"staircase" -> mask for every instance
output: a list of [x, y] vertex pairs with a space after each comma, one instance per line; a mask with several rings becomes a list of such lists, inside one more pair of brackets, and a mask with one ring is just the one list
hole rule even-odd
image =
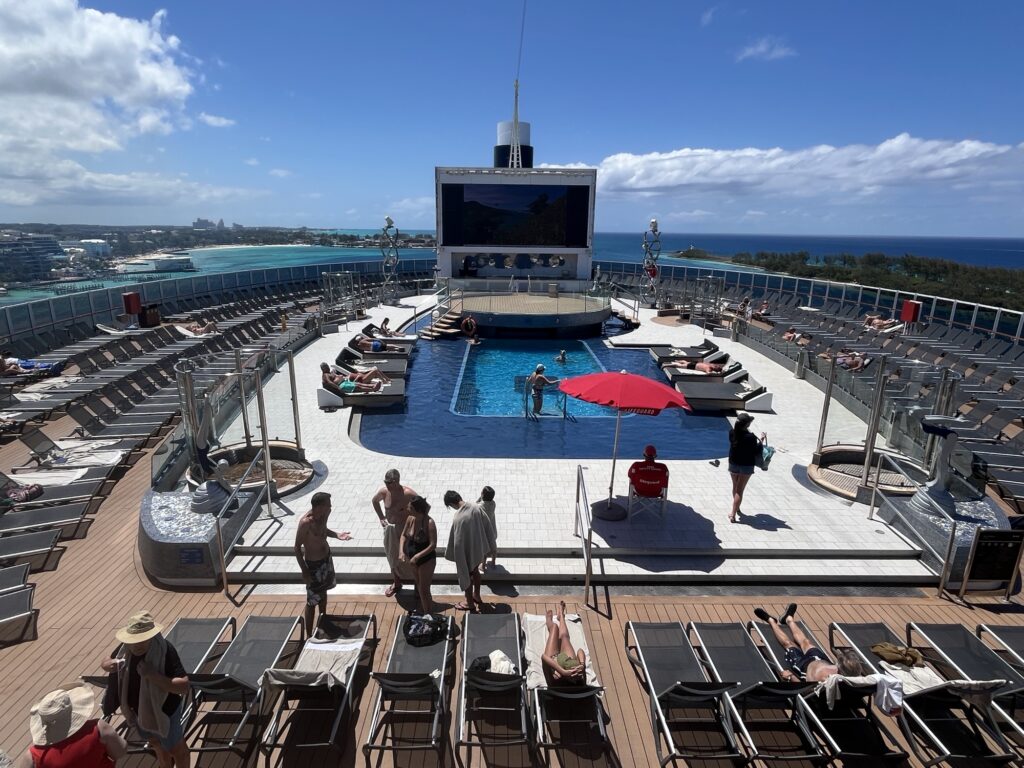
[[460, 326], [462, 319], [462, 315], [450, 309], [445, 315], [440, 318], [431, 325], [419, 331], [419, 337], [428, 340], [436, 340], [440, 338], [453, 338], [462, 334]]

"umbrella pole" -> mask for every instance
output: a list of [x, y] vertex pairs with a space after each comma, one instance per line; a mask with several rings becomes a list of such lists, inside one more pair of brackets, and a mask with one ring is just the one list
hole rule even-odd
[[621, 422], [621, 409], [617, 409], [616, 427], [613, 445], [613, 450], [611, 476], [609, 487], [608, 506], [609, 510], [612, 506], [613, 500], [613, 493], [614, 481], [617, 458], [617, 447], [619, 439], [620, 426]]

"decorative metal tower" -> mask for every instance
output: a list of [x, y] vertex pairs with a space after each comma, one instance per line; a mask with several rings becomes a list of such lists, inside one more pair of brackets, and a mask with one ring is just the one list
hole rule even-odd
[[[657, 219], [651, 219], [649, 231], [644, 232], [642, 245], [644, 253], [643, 265], [643, 273], [641, 279], [641, 297], [644, 302], [656, 305], [658, 301], [659, 271], [657, 264], [661, 249], [660, 236]], [[648, 234], [652, 236], [648, 240]]]
[[398, 244], [397, 240], [398, 232], [390, 216], [386, 216], [380, 243], [383, 261], [384, 283], [382, 287], [382, 297], [387, 300], [396, 299], [398, 292]]

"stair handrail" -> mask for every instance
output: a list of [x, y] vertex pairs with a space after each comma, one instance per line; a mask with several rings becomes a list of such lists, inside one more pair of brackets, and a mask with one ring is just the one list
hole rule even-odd
[[588, 499], [585, 479], [583, 471], [585, 467], [577, 465], [575, 513], [575, 528], [574, 535], [579, 536], [584, 539], [582, 549], [585, 569], [584, 573], [585, 601], [589, 606], [590, 589], [592, 574], [593, 520], [591, 508]]

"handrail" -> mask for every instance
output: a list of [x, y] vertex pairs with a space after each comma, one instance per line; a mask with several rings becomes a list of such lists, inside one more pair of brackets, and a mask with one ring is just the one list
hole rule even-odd
[[[950, 531], [944, 557], [940, 557], [938, 553], [921, 537], [921, 544], [929, 550], [935, 558], [943, 563], [937, 594], [941, 596], [947, 585], [952, 566], [954, 545], [956, 537], [957, 521], [952, 517], [927, 494], [920, 494], [937, 514], [949, 523]], [[892, 457], [882, 452], [878, 452], [871, 500], [869, 507], [868, 519], [872, 519], [877, 508], [876, 501], [879, 490], [882, 466], [883, 462], [888, 464], [918, 491], [924, 490], [925, 487], [908, 475]], [[898, 516], [903, 517], [901, 513], [892, 506]]]
[[[589, 504], [585, 480], [583, 473], [584, 467], [577, 464], [576, 502], [575, 507], [575, 535], [579, 536], [584, 539], [582, 551], [585, 567], [584, 583], [585, 589], [585, 601], [589, 605], [590, 586], [593, 572], [592, 565], [593, 530], [591, 508]], [[586, 531], [585, 538], [582, 534]]]
[[[222, 588], [225, 596], [229, 596], [228, 581], [225, 550], [222, 531], [222, 518], [240, 491], [246, 480], [255, 467], [257, 462], [262, 459], [264, 451], [260, 448], [235, 486], [232, 492], [215, 516], [218, 550], [222, 579]], [[254, 502], [254, 506], [258, 506], [261, 502], [266, 491], [266, 484], [260, 490]]]

